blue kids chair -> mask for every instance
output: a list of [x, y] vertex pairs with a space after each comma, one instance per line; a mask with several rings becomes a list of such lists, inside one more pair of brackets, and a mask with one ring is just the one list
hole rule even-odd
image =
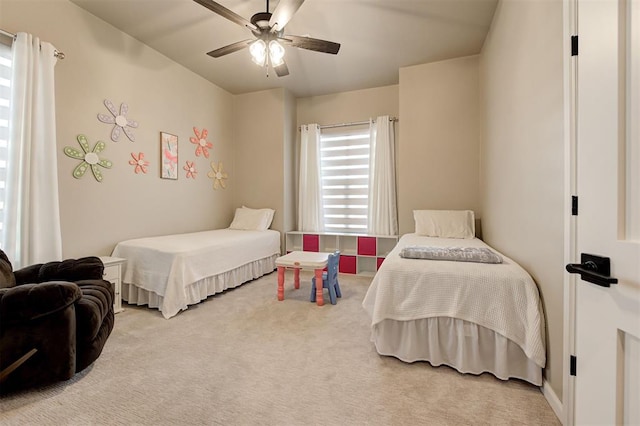
[[[340, 255], [340, 251], [336, 251], [328, 256], [327, 271], [323, 273], [323, 281], [322, 286], [330, 291], [329, 293], [331, 304], [336, 304], [336, 296], [341, 298], [341, 293], [338, 280], [338, 268]], [[314, 275], [312, 279], [312, 285], [310, 299], [311, 302], [316, 302], [316, 279]]]

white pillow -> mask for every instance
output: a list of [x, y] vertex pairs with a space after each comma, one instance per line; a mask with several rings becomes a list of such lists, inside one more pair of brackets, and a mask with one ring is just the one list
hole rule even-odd
[[238, 208], [236, 209], [234, 218], [229, 227], [230, 229], [245, 230], [265, 230], [269, 228], [275, 211], [271, 209], [251, 209], [243, 206], [242, 208]]
[[414, 210], [415, 230], [416, 234], [426, 236], [445, 238], [461, 238], [470, 239], [475, 237], [475, 221], [474, 212], [470, 210], [462, 210], [458, 211], [448, 210]]
[[264, 216], [261, 212], [252, 211], [247, 209], [237, 208], [235, 212], [235, 215], [233, 220], [229, 227], [230, 229], [243, 230], [263, 230]]
[[271, 225], [275, 212], [275, 210], [273, 209], [268, 208], [256, 209], [252, 209], [243, 205], [241, 209], [245, 209], [259, 212], [263, 214], [264, 216], [263, 230], [269, 229]]

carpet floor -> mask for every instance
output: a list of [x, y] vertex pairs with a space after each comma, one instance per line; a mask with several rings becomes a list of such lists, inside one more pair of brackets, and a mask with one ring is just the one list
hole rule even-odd
[[502, 381], [489, 374], [463, 375], [448, 367], [434, 367], [424, 362], [408, 364], [391, 357], [379, 356], [370, 340], [369, 319], [361, 304], [372, 278], [340, 275], [340, 283], [343, 296], [336, 305], [317, 306], [309, 302], [310, 274], [302, 272], [300, 290], [293, 290], [288, 272], [285, 300], [279, 303], [276, 298], [277, 273], [272, 273], [234, 289], [212, 297], [166, 321], [157, 310], [124, 304], [125, 311], [116, 315], [115, 328], [95, 364], [68, 381], [25, 392], [10, 394], [0, 399], [0, 422], [4, 425], [426, 425], [560, 425], [559, 421], [538, 388], [520, 380]]

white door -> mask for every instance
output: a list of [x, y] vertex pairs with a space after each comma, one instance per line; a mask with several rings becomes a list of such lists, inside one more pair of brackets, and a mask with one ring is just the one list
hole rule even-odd
[[585, 281], [586, 274], [575, 276], [575, 346], [576, 368], [573, 418], [576, 424], [612, 425], [617, 424], [640, 424], [640, 36], [640, 0], [577, 0], [577, 25], [579, 40], [577, 60], [576, 160], [578, 206], [576, 252], [610, 257], [610, 276], [618, 279], [618, 283], [605, 287]]

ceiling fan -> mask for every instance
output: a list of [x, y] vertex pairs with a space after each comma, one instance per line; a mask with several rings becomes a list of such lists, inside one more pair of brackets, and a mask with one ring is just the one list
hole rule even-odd
[[271, 64], [277, 76], [281, 77], [290, 74], [284, 58], [285, 51], [282, 44], [289, 46], [325, 53], [337, 54], [341, 44], [309, 37], [284, 34], [284, 28], [294, 14], [304, 2], [304, 0], [280, 0], [273, 13], [269, 13], [269, 0], [266, 0], [266, 12], [258, 12], [251, 17], [250, 21], [212, 0], [193, 0], [196, 2], [223, 17], [250, 30], [255, 38], [241, 41], [210, 51], [206, 54], [216, 58], [235, 52], [248, 47], [254, 62], [261, 66], [267, 66]]

